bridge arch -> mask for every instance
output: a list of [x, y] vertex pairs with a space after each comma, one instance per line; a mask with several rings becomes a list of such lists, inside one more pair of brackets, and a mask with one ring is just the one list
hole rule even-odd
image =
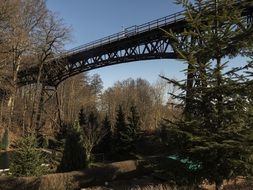
[[[185, 23], [183, 11], [175, 14], [152, 21], [141, 25], [128, 28], [124, 31], [74, 49], [62, 54], [48, 62], [42, 69], [42, 76], [40, 82], [48, 86], [56, 86], [66, 79], [77, 74], [95, 69], [112, 65], [144, 60], [163, 59], [175, 59], [177, 57], [171, 46], [171, 42], [161, 29], [168, 30], [173, 29], [178, 31], [184, 29], [182, 27]], [[19, 84], [24, 85], [34, 83], [37, 81], [37, 76], [40, 69], [36, 66], [19, 72]]]

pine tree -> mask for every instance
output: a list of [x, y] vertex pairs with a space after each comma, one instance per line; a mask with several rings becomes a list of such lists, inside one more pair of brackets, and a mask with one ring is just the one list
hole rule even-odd
[[65, 139], [66, 139], [68, 131], [68, 126], [70, 125], [66, 123], [62, 123], [59, 127], [59, 129], [56, 134], [56, 139], [61, 142]]
[[139, 138], [140, 126], [140, 118], [138, 110], [137, 112], [137, 107], [134, 105], [133, 104], [130, 108], [130, 116], [128, 118], [128, 132], [129, 130], [128, 134], [131, 138], [131, 141], [129, 138], [129, 141], [131, 145], [132, 148], [134, 144], [138, 139]]
[[1, 147], [0, 148], [5, 149], [3, 150], [8, 150], [9, 146], [9, 130], [7, 127], [4, 132], [3, 136], [1, 140]]
[[79, 170], [84, 168], [87, 166], [86, 163], [86, 156], [85, 151], [82, 144], [82, 139], [80, 127], [80, 126], [77, 120], [74, 124], [68, 131], [67, 136], [65, 142], [63, 156], [60, 164], [58, 168], [58, 171], [62, 172], [66, 172], [75, 170]]
[[104, 129], [105, 133], [105, 135], [99, 145], [99, 149], [101, 153], [102, 152], [106, 154], [111, 153], [112, 143], [112, 134], [111, 123], [110, 123], [108, 115], [107, 114], [102, 122], [102, 128]]
[[92, 126], [93, 127], [98, 127], [98, 116], [97, 112], [93, 111], [92, 110], [89, 114], [88, 121], [88, 125]]
[[83, 106], [80, 110], [79, 115], [79, 122], [80, 126], [86, 125], [87, 123], [87, 117], [85, 113]]
[[[179, 157], [193, 162], [199, 166], [196, 170], [195, 178], [192, 182], [200, 182], [205, 179], [216, 183], [216, 188], [221, 190], [223, 180], [235, 177], [239, 175], [249, 176], [252, 166], [249, 160], [251, 154], [252, 146], [249, 142], [247, 131], [252, 134], [252, 127], [249, 127], [248, 120], [248, 112], [249, 104], [244, 94], [245, 88], [241, 77], [232, 70], [224, 72], [229, 63], [222, 60], [227, 56], [233, 57], [239, 54], [241, 49], [245, 47], [246, 42], [252, 34], [251, 29], [246, 26], [240, 18], [243, 10], [233, 4], [237, 1], [215, 0], [198, 0], [194, 6], [187, 1], [181, 0], [177, 3], [181, 3], [186, 10], [186, 19], [188, 23], [188, 27], [179, 35], [174, 34], [173, 31], [166, 32], [168, 36], [172, 41], [172, 46], [179, 56], [187, 62], [188, 66], [186, 73], [187, 79], [184, 83], [164, 78], [181, 89], [182, 93], [178, 95], [174, 94], [174, 97], [183, 102], [184, 110], [182, 117], [175, 122], [170, 122], [163, 125], [167, 127], [167, 135], [165, 140], [170, 150]], [[243, 41], [240, 36], [246, 36]]]
[[46, 170], [45, 166], [42, 166], [43, 163], [45, 163], [45, 159], [42, 154], [42, 152], [38, 149], [36, 137], [33, 135], [27, 135], [29, 136], [21, 137], [16, 144], [17, 148], [16, 150], [15, 148], [15, 152], [12, 159], [11, 160], [10, 171], [12, 175], [17, 177], [30, 176], [38, 176], [44, 174], [45, 174]]
[[127, 126], [125, 113], [121, 105], [119, 105], [119, 107], [117, 111], [117, 114], [115, 127], [114, 138], [113, 151], [117, 153], [121, 153], [124, 152], [125, 148], [124, 135], [125, 134], [127, 130]]
[[131, 106], [130, 111], [130, 116], [126, 119], [125, 113], [123, 111], [122, 106], [119, 106], [119, 108], [117, 114], [115, 129], [116, 130], [115, 135], [116, 144], [114, 145], [118, 148], [115, 150], [119, 153], [129, 154], [134, 152], [134, 145], [138, 139], [140, 123], [139, 115], [135, 106]]

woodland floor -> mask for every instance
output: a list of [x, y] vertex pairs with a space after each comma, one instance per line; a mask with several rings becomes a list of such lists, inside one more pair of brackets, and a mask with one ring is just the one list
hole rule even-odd
[[[144, 170], [138, 167], [138, 162], [131, 160], [126, 161], [117, 162], [100, 167], [96, 168], [88, 169], [81, 171], [76, 171], [65, 173], [50, 174], [39, 177], [14, 178], [12, 177], [0, 177], [0, 190], [69, 190], [73, 189], [94, 190], [107, 190], [105, 189], [125, 190], [129, 189], [136, 190], [140, 189], [147, 190], [196, 190], [196, 188], [186, 187], [175, 188], [168, 184], [152, 177], [152, 173], [150, 171]], [[241, 177], [236, 180], [224, 182], [224, 190], [253, 190], [253, 186], [245, 183], [244, 179]], [[214, 190], [214, 185], [202, 184], [202, 189], [210, 190]]]

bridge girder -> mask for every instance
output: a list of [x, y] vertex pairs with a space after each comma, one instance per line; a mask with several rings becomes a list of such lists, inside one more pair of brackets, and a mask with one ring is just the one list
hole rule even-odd
[[[64, 68], [57, 71], [57, 74], [54, 74], [54, 76], [47, 76], [51, 79], [49, 85], [57, 85], [63, 80], [71, 76], [87, 71], [103, 67], [117, 64], [122, 63], [126, 63], [135, 61], [146, 60], [165, 58], [169, 58], [173, 59], [176, 58], [175, 54], [171, 48], [170, 43], [168, 39], [162, 38], [164, 39], [158, 39], [150, 41], [140, 44], [137, 43], [127, 47], [123, 47], [116, 49], [112, 51], [104, 49], [104, 51], [100, 53], [95, 53], [85, 57], [77, 62], [66, 64]], [[52, 73], [55, 73], [55, 69], [52, 69]]]
[[[136, 41], [135, 43], [130, 42], [127, 44], [118, 44], [113, 48], [110, 46], [101, 47], [97, 49], [87, 52], [81, 55], [77, 55], [76, 57], [70, 57], [66, 59], [62, 59], [56, 60], [52, 63], [42, 69], [42, 74], [41, 83], [47, 86], [57, 86], [61, 82], [66, 79], [77, 74], [87, 71], [103, 67], [117, 64], [130, 62], [143, 60], [162, 59], [175, 59], [176, 55], [171, 47], [169, 39], [161, 35], [155, 39], [148, 39], [144, 41], [140, 42]], [[23, 74], [24, 78], [21, 78], [20, 83], [23, 84], [35, 83], [37, 79], [39, 69], [34, 69], [29, 73]]]

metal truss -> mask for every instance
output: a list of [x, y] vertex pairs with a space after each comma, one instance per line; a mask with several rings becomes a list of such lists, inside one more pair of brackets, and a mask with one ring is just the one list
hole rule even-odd
[[90, 56], [86, 56], [82, 59], [76, 62], [64, 64], [64, 68], [60, 68], [56, 72], [56, 68], [51, 68], [51, 73], [49, 69], [50, 75], [46, 78], [50, 78], [49, 85], [55, 85], [59, 84], [63, 80], [69, 77], [86, 71], [116, 64], [130, 62], [134, 61], [147, 60], [165, 58], [176, 58], [176, 57], [171, 47], [168, 39], [157, 39], [149, 42], [133, 44], [132, 46], [124, 47], [120, 47], [112, 51], [106, 49], [102, 52], [94, 53]]
[[[170, 40], [162, 36], [159, 38], [151, 40], [149, 39], [145, 41], [126, 44], [115, 44], [119, 46], [113, 48], [109, 45], [105, 47], [96, 49], [87, 53], [80, 55], [81, 59], [75, 60], [71, 58], [69, 59], [60, 59], [55, 61], [49, 65], [45, 65], [42, 76], [41, 82], [49, 86], [56, 86], [65, 79], [80, 73], [94, 69], [117, 64], [135, 61], [146, 60], [159, 59], [164, 58], [173, 59], [177, 58], [170, 44]], [[32, 83], [36, 81], [37, 73], [38, 72], [35, 68], [31, 73], [23, 73], [22, 83]]]

